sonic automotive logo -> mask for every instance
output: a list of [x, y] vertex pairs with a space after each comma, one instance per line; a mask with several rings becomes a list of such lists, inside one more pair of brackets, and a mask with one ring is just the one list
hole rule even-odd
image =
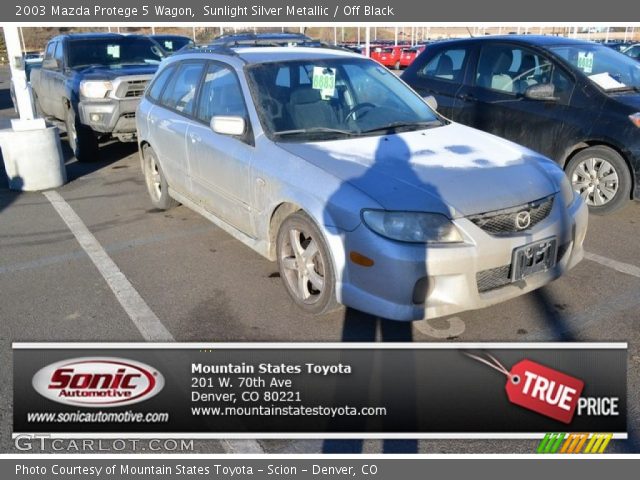
[[33, 388], [41, 395], [56, 402], [69, 405], [91, 407], [117, 407], [142, 402], [158, 394], [164, 386], [164, 376], [154, 368], [141, 362], [121, 358], [101, 357], [85, 357], [61, 361], [48, 365], [37, 372], [32, 379]]

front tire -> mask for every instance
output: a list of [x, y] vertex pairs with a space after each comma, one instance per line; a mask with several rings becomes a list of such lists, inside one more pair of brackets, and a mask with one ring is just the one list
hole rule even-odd
[[303, 211], [298, 211], [285, 219], [278, 232], [276, 248], [278, 264], [281, 278], [287, 291], [296, 305], [306, 312], [314, 314], [324, 314], [338, 308], [335, 292], [335, 274], [328, 248], [322, 235], [315, 223]]
[[614, 150], [605, 146], [594, 146], [578, 152], [569, 162], [566, 168], [566, 172], [574, 190], [580, 195], [588, 206], [591, 213], [598, 215], [607, 215], [620, 209], [629, 201], [632, 183], [631, 174], [625, 160]]
[[155, 208], [162, 210], [168, 210], [178, 205], [178, 202], [169, 196], [168, 185], [161, 168], [154, 150], [149, 146], [143, 147], [143, 171], [148, 192], [152, 203]]
[[97, 138], [92, 130], [88, 127], [80, 123], [77, 116], [72, 107], [67, 109], [65, 121], [68, 141], [74, 155], [79, 162], [89, 162], [98, 160], [99, 154]]

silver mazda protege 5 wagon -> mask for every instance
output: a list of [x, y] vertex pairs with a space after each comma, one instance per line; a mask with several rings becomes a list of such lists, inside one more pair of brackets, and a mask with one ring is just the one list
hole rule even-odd
[[137, 120], [142, 166], [151, 200], [157, 208], [168, 209], [180, 203], [196, 211], [279, 266], [281, 278], [293, 301], [307, 312], [324, 313], [342, 304], [385, 318], [403, 320], [431, 318], [488, 306], [532, 291], [559, 277], [582, 260], [588, 209], [573, 191], [562, 170], [553, 162], [521, 146], [447, 120], [385, 67], [358, 54], [323, 48], [236, 46], [217, 45], [184, 50], [164, 61], [139, 106]]

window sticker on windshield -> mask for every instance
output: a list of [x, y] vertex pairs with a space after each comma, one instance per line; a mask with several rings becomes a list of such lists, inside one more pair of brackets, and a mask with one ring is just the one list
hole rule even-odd
[[335, 81], [336, 72], [336, 68], [313, 67], [312, 88], [320, 91], [323, 100], [327, 100], [334, 96], [336, 80]]
[[113, 58], [120, 58], [120, 45], [108, 45], [107, 48], [107, 54]]
[[173, 49], [173, 42], [168, 40], [164, 42], [165, 49], [172, 51]]
[[577, 66], [586, 73], [592, 73], [593, 69], [594, 61], [594, 57], [593, 52], [578, 52], [578, 59]]

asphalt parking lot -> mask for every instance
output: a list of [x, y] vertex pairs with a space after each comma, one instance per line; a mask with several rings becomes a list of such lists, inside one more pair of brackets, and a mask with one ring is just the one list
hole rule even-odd
[[[628, 405], [630, 441], [614, 441], [609, 451], [640, 452], [640, 241], [640, 204], [633, 203], [611, 217], [591, 217], [586, 243], [587, 258], [566, 276], [538, 291], [491, 308], [447, 318], [411, 323], [390, 322], [346, 309], [318, 319], [301, 313], [291, 302], [278, 277], [276, 265], [264, 259], [203, 218], [182, 206], [167, 212], [154, 210], [149, 202], [135, 145], [114, 143], [103, 147], [100, 162], [81, 165], [68, 155], [67, 164], [69, 183], [56, 191], [72, 209], [173, 340], [217, 342], [254, 341], [407, 341], [422, 342], [445, 341], [624, 341], [629, 343]], [[40, 193], [20, 193], [8, 191], [4, 174], [0, 173], [0, 358], [2, 362], [0, 400], [0, 452], [12, 451], [11, 341], [142, 341], [151, 339], [126, 311], [48, 197]], [[199, 452], [245, 451], [256, 448], [276, 453], [357, 452], [419, 452], [430, 453], [510, 452], [533, 453], [536, 441], [453, 441], [344, 442], [298, 441], [223, 442], [211, 440], [195, 442]], [[0, 116], [12, 116], [7, 69], [0, 71]]]

